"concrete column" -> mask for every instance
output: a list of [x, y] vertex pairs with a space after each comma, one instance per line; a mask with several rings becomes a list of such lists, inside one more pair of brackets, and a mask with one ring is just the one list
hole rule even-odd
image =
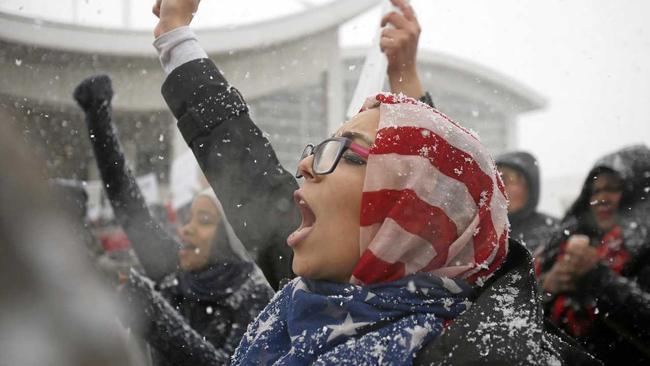
[[518, 149], [518, 143], [517, 145], [518, 137], [518, 122], [516, 117], [510, 117], [505, 121], [506, 131], [506, 136], [505, 151], [509, 151]]

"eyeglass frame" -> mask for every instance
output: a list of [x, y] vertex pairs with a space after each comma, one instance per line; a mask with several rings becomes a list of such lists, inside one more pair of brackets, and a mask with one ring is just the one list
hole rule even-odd
[[[322, 141], [317, 146], [310, 143], [305, 146], [301, 155], [300, 161], [311, 155], [315, 156], [319, 148], [325, 144], [332, 141], [342, 142], [338, 150], [332, 166], [324, 172], [316, 172], [315, 164], [316, 162], [316, 156], [312, 161], [311, 165], [312, 171], [315, 175], [326, 175], [332, 173], [336, 168], [346, 150], [350, 150], [365, 160], [370, 156], [370, 149], [356, 143], [348, 137], [332, 137]], [[295, 174], [295, 178], [302, 178], [303, 176], [300, 172], [300, 165]]]

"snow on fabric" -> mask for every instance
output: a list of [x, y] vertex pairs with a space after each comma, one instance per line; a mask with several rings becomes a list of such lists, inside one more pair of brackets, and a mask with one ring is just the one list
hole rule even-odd
[[504, 188], [494, 162], [485, 148], [472, 134], [429, 106], [402, 95], [380, 94], [367, 100], [363, 109], [380, 107], [379, 127], [374, 145], [370, 149], [362, 198], [360, 250], [361, 257], [353, 273], [352, 283], [369, 284], [390, 281], [418, 272], [428, 272], [437, 275], [465, 279], [472, 283], [480, 283], [498, 268], [506, 257], [508, 233], [507, 204]]
[[430, 274], [419, 274], [388, 283], [363, 286], [309, 280], [297, 278], [283, 288], [249, 328], [232, 359], [234, 365], [260, 364], [267, 365], [302, 365], [306, 364], [339, 365], [377, 364], [410, 365], [418, 350], [442, 332], [445, 322], [454, 318], [467, 309], [470, 304], [467, 299], [471, 291], [470, 285], [461, 280], [444, 279]]

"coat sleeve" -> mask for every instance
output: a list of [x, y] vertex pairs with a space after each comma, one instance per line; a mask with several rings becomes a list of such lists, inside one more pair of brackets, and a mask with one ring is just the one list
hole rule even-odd
[[127, 166], [120, 144], [116, 128], [112, 120], [111, 99], [113, 94], [110, 79], [104, 75], [87, 78], [75, 89], [74, 97], [85, 112], [85, 118], [91, 143], [103, 183], [117, 220], [124, 229], [148, 276], [156, 282], [175, 270], [177, 265], [176, 242], [159, 224], [152, 216], [130, 170]]
[[596, 299], [600, 313], [607, 314], [604, 319], [606, 324], [623, 336], [646, 345], [650, 340], [650, 330], [647, 325], [650, 324], [650, 289], [642, 287], [638, 284], [645, 282], [650, 274], [650, 265], [646, 265], [635, 278], [622, 276], [614, 272], [603, 264], [599, 264], [595, 269], [587, 273], [581, 280], [579, 286]]
[[178, 120], [178, 126], [185, 140], [193, 152], [201, 168], [220, 200], [227, 216], [237, 235], [255, 259], [274, 289], [279, 287], [280, 279], [291, 277], [291, 252], [286, 243], [286, 238], [299, 223], [299, 212], [293, 201], [293, 191], [299, 188], [294, 177], [281, 166], [268, 140], [250, 118], [246, 104], [237, 90], [229, 85], [212, 61], [208, 59], [198, 59], [179, 66], [167, 78], [162, 88], [163, 95], [173, 114]]
[[269, 302], [273, 295], [273, 292], [264, 279], [258, 280], [257, 276], [253, 275], [234, 293], [230, 296], [226, 302], [225, 307], [228, 310], [229, 318], [227, 322], [222, 319], [214, 318], [202, 333], [208, 341], [214, 345], [218, 345], [219, 349], [230, 355], [234, 353], [242, 338], [246, 332], [248, 325], [252, 323]]
[[[650, 338], [650, 332], [645, 325], [650, 323], [650, 289], [648, 285], [650, 281], [650, 265], [647, 265], [633, 275], [623, 276], [614, 272], [601, 262], [596, 268], [584, 275], [576, 285], [583, 293], [591, 295], [596, 301], [602, 319], [613, 331], [630, 340], [634, 343], [643, 342], [647, 343]], [[542, 276], [549, 271], [557, 259], [563, 244], [573, 230], [568, 229], [567, 233], [561, 233], [555, 236], [548, 248], [541, 256], [541, 268]], [[557, 296], [544, 293], [543, 298], [545, 305], [545, 310], [549, 311]]]
[[204, 365], [224, 365], [229, 363], [230, 353], [216, 347], [205, 337], [189, 326], [179, 313], [173, 309], [160, 293], [155, 290], [153, 282], [132, 271], [128, 282], [123, 291], [124, 297], [129, 304], [129, 309], [136, 312], [122, 317], [124, 322], [138, 333], [170, 364], [179, 366]]

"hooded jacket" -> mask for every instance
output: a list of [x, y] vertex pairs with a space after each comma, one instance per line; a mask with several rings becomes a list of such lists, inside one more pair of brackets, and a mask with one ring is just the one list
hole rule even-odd
[[[551, 269], [561, 254], [563, 245], [572, 234], [583, 234], [589, 236], [593, 245], [597, 245], [606, 233], [600, 231], [590, 218], [589, 200], [592, 177], [600, 172], [611, 172], [619, 176], [623, 181], [623, 192], [619, 208], [619, 224], [624, 250], [630, 255], [618, 273], [605, 263], [600, 263], [583, 277], [576, 286], [577, 290], [570, 297], [595, 300], [595, 317], [586, 334], [579, 336], [579, 340], [590, 350], [607, 364], [644, 364], [650, 360], [650, 332], [647, 325], [650, 324], [650, 240], [648, 218], [648, 193], [650, 185], [650, 151], [647, 147], [639, 145], [626, 148], [608, 155], [598, 160], [587, 176], [579, 196], [569, 209], [561, 225], [561, 229], [555, 234], [548, 247], [540, 257], [542, 275]], [[547, 316], [553, 315], [553, 307], [557, 306], [558, 296], [549, 296], [545, 299]], [[577, 305], [576, 309], [583, 310], [582, 305]]]
[[[291, 202], [291, 194], [298, 186], [292, 175], [280, 166], [268, 141], [250, 119], [246, 104], [239, 93], [229, 85], [217, 68], [209, 59], [197, 59], [179, 66], [167, 78], [162, 89], [164, 97], [173, 113], [179, 121], [178, 127], [197, 158], [201, 167], [219, 196], [228, 196], [231, 202], [242, 202], [246, 205], [251, 204], [244, 212], [241, 206], [224, 204], [224, 208], [234, 227], [241, 228], [247, 211], [255, 219], [259, 212], [269, 213], [277, 217], [289, 217], [293, 220], [255, 221], [262, 226], [247, 229], [258, 231], [253, 235], [268, 234], [265, 240], [273, 240], [279, 232], [286, 236], [297, 223], [298, 210]], [[443, 334], [437, 341], [424, 345], [423, 355], [428, 349], [433, 354], [445, 354], [449, 362], [455, 364], [454, 357], [468, 363], [496, 364], [505, 359], [514, 360], [527, 360], [532, 354], [539, 355], [534, 349], [546, 349], [547, 354], [553, 354], [561, 364], [572, 364], [573, 356], [593, 362], [591, 358], [572, 346], [563, 342], [564, 352], [557, 343], [539, 335], [546, 332], [540, 326], [538, 334], [516, 348], [491, 352], [491, 346], [481, 349], [473, 347], [477, 342], [466, 342], [465, 333], [470, 329], [480, 327], [476, 319], [483, 317], [483, 330], [494, 326], [492, 320], [506, 320], [501, 316], [490, 316], [494, 311], [494, 304], [488, 298], [503, 298], [503, 293], [493, 293], [488, 290], [497, 290], [496, 283], [502, 278], [503, 291], [513, 291], [521, 294], [520, 301], [531, 304], [534, 313], [539, 311], [536, 293], [517, 287], [522, 279], [534, 285], [532, 266], [520, 250], [512, 249], [511, 266], [503, 266], [506, 272], [490, 278], [495, 287], [485, 286], [485, 305], [477, 308], [474, 319], [460, 315], [453, 323], [469, 324], [447, 337]], [[186, 360], [182, 364], [205, 365], [223, 361], [218, 353], [210, 352], [199, 339], [175, 339], [171, 350], [184, 356], [174, 358]], [[495, 343], [494, 348], [520, 342], [519, 333], [511, 331], [508, 324], [503, 324], [502, 343]], [[423, 364], [436, 364], [438, 359], [430, 359], [419, 355], [414, 361]], [[472, 353], [452, 352], [456, 349], [462, 350], [465, 346], [476, 351]], [[519, 265], [523, 265], [521, 272], [510, 272]], [[489, 332], [480, 334], [483, 339], [490, 336]], [[511, 242], [511, 248], [519, 244]], [[521, 329], [529, 326], [522, 323]], [[504, 278], [507, 273], [513, 276]]]
[[[111, 116], [111, 103], [112, 91], [110, 79], [106, 76], [96, 76], [85, 80], [76, 88], [74, 96], [86, 113], [86, 121], [91, 142], [106, 190], [117, 219], [124, 229], [147, 275], [153, 282], [133, 273], [125, 290], [127, 301], [132, 303], [132, 309], [138, 311], [143, 325], [140, 331], [148, 342], [157, 350], [166, 346], [160, 323], [166, 323], [165, 317], [177, 317], [180, 327], [166, 332], [196, 331], [215, 349], [227, 355], [232, 354], [247, 326], [267, 303], [272, 295], [272, 290], [257, 267], [247, 258], [244, 248], [232, 229], [216, 196], [209, 190], [199, 194], [210, 198], [221, 214], [217, 235], [213, 243], [208, 264], [203, 268], [193, 271], [178, 270], [178, 243], [150, 214], [139, 188], [127, 166]], [[175, 360], [162, 357], [160, 352], [154, 352], [153, 356], [155, 365], [174, 364]], [[168, 309], [164, 314], [160, 309]]]
[[528, 199], [523, 208], [517, 212], [508, 214], [510, 225], [510, 234], [511, 238], [521, 241], [533, 253], [539, 248], [547, 244], [554, 232], [557, 231], [558, 224], [558, 220], [551, 216], [536, 211], [540, 196], [540, 174], [537, 161], [531, 154], [522, 151], [520, 152], [511, 152], [500, 155], [496, 159], [497, 166], [505, 166], [520, 172], [525, 178], [528, 188]]

